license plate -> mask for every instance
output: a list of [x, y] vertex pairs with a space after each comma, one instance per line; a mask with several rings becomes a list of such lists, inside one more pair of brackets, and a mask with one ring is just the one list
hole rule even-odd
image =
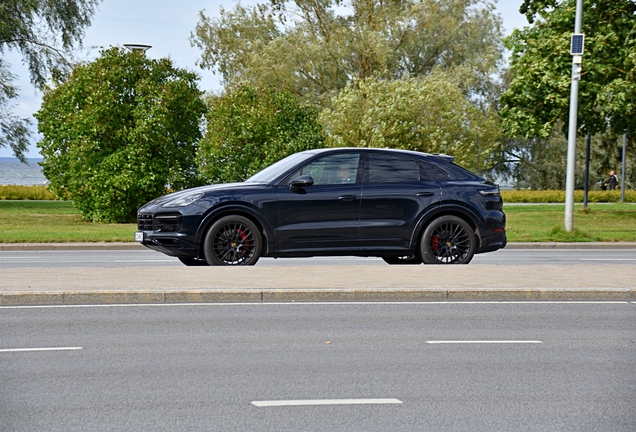
[[144, 240], [144, 232], [142, 231], [136, 231], [134, 234], [134, 240], [138, 242], [143, 242]]

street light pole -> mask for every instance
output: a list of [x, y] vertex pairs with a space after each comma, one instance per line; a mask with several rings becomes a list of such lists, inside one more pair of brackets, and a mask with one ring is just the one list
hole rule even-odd
[[[571, 54], [573, 55], [570, 105], [570, 109], [568, 133], [568, 145], [567, 158], [566, 181], [565, 216], [564, 227], [565, 231], [572, 231], [573, 227], [574, 194], [575, 176], [576, 143], [577, 129], [578, 99], [579, 82], [581, 75], [581, 65], [583, 49], [583, 42], [581, 32], [583, 0], [577, 0], [574, 34], [572, 40]], [[575, 36], [581, 36], [580, 41], [580, 49], [575, 49]]]
[[624, 133], [622, 139], [622, 159], [621, 182], [621, 202], [625, 202], [625, 181], [626, 159], [626, 133]]

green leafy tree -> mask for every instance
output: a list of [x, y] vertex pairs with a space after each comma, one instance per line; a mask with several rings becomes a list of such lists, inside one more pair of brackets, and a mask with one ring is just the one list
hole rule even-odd
[[[554, 125], [559, 120], [566, 129], [569, 112], [569, 102], [572, 58], [569, 52], [570, 36], [573, 31], [575, 0], [548, 2], [552, 9], [541, 9], [532, 16], [535, 24], [522, 30], [516, 30], [505, 41], [506, 46], [512, 50], [511, 69], [513, 76], [510, 87], [501, 97], [504, 130], [511, 136], [519, 135], [526, 137], [549, 136]], [[586, 35], [579, 98], [579, 122], [585, 131], [593, 133], [604, 132], [608, 125], [615, 134], [630, 133], [636, 130], [636, 40], [636, 3], [631, 0], [585, 0], [583, 11], [583, 31]]]
[[293, 153], [324, 146], [324, 137], [321, 126], [317, 121], [318, 113], [316, 107], [302, 107], [296, 97], [288, 91], [264, 90], [256, 90], [247, 86], [243, 86], [219, 96], [208, 97], [207, 132], [204, 138], [200, 141], [197, 160], [201, 177], [210, 183], [219, 183], [241, 181], [273, 163]]
[[[51, 72], [58, 75], [71, 69], [71, 50], [81, 42], [84, 30], [89, 24], [94, 11], [100, 0], [1, 0], [0, 5], [0, 56], [9, 50], [14, 50], [22, 54], [23, 58], [29, 69], [31, 81], [39, 88], [43, 86]], [[14, 115], [9, 101], [17, 97], [18, 89], [13, 83], [15, 76], [10, 73], [10, 65], [0, 57], [0, 147], [10, 147], [18, 158], [24, 162], [24, 156], [30, 136], [28, 119], [21, 119]]]
[[[511, 143], [510, 154], [535, 155], [532, 164], [548, 163], [548, 159], [540, 157], [540, 147], [549, 140], [554, 140], [554, 127], [565, 135], [568, 123], [572, 57], [569, 52], [570, 36], [573, 31], [576, 0], [526, 0], [521, 9], [533, 26], [514, 31], [504, 42], [511, 51], [511, 84], [501, 97], [502, 126]], [[599, 172], [607, 172], [611, 168], [616, 169], [617, 138], [625, 132], [634, 137], [636, 126], [636, 3], [632, 0], [584, 0], [582, 30], [585, 35], [585, 52], [582, 65], [583, 70], [579, 90], [579, 109], [578, 122], [581, 134], [591, 133], [605, 163], [610, 164], [599, 168]], [[633, 139], [627, 154], [633, 154]], [[520, 151], [520, 146], [526, 146], [525, 151]]]
[[191, 39], [192, 44], [202, 49], [200, 66], [220, 72], [227, 86], [235, 86], [245, 82], [256, 88], [286, 88], [298, 96], [303, 103], [314, 103], [324, 106], [345, 86], [376, 75], [386, 79], [425, 76], [435, 68], [441, 68], [461, 75], [465, 93], [482, 97], [489, 92], [502, 55], [500, 20], [490, 0], [415, 0], [395, 1], [373, 0], [272, 0], [254, 7], [237, 6], [231, 11], [221, 10], [220, 19], [210, 18], [201, 13], [199, 22]]
[[197, 184], [195, 161], [195, 144], [201, 136], [200, 123], [206, 109], [197, 86], [198, 78], [195, 74], [175, 67], [169, 59], [151, 60], [139, 52], [128, 53], [118, 47], [101, 51], [101, 56], [94, 62], [76, 67], [57, 87], [45, 89], [42, 107], [37, 113], [38, 127], [43, 136], [38, 145], [44, 160], [41, 164], [45, 175], [50, 182], [50, 188], [63, 198], [72, 199], [85, 218], [94, 221], [129, 222], [135, 219], [136, 211], [140, 205], [165, 192], [167, 187], [178, 189]]
[[483, 111], [473, 104], [462, 92], [459, 85], [442, 72], [436, 71], [425, 77], [391, 80], [386, 80], [374, 77], [358, 82], [357, 86], [350, 85], [331, 101], [331, 108], [322, 111], [320, 118], [328, 133], [330, 146], [387, 147], [453, 155], [458, 163], [483, 173], [490, 170], [494, 162], [493, 157], [499, 146], [499, 125], [496, 113]]

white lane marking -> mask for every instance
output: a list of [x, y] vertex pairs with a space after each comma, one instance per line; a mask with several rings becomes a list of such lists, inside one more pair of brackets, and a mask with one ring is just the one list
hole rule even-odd
[[298, 406], [321, 405], [348, 405], [371, 404], [402, 404], [403, 402], [394, 398], [390, 398], [386, 399], [328, 399], [306, 400], [288, 400], [266, 401], [253, 401], [252, 404], [258, 407], [285, 406]]
[[579, 259], [582, 261], [636, 261], [636, 258], [606, 258], [608, 259], [602, 258], [591, 258], [587, 259]]
[[462, 341], [458, 340], [453, 341], [427, 341], [428, 344], [542, 344], [542, 341], [533, 341], [531, 340], [523, 341], [507, 340], [509, 341], [501, 340], [497, 341], [493, 340], [481, 340], [483, 341], [467, 340]]
[[0, 306], [0, 309], [35, 309], [58, 308], [97, 308], [120, 307], [165, 307], [186, 306], [191, 307], [214, 306], [296, 306], [319, 305], [344, 305], [348, 306], [353, 305], [441, 305], [482, 304], [531, 304], [535, 305], [540, 304], [615, 304], [622, 304], [629, 305], [630, 301], [447, 301], [425, 302], [376, 302], [372, 301], [368, 302], [266, 302], [258, 302], [237, 303], [184, 303], [116, 304], [70, 305], [34, 305], [12, 306]]
[[105, 262], [124, 263], [137, 262], [135, 263], [148, 262], [177, 262], [177, 260], [167, 259], [143, 259], [141, 260], [123, 260], [103, 261]]
[[48, 351], [57, 351], [78, 350], [82, 350], [82, 347], [53, 347], [49, 348], [26, 348], [4, 349], [0, 349], [0, 353], [5, 352], [25, 352]]

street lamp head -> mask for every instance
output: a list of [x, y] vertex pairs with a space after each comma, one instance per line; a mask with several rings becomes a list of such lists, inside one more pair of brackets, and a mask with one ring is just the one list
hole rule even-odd
[[148, 45], [138, 44], [124, 44], [124, 46], [132, 52], [136, 51], [140, 51], [144, 53], [153, 46]]

